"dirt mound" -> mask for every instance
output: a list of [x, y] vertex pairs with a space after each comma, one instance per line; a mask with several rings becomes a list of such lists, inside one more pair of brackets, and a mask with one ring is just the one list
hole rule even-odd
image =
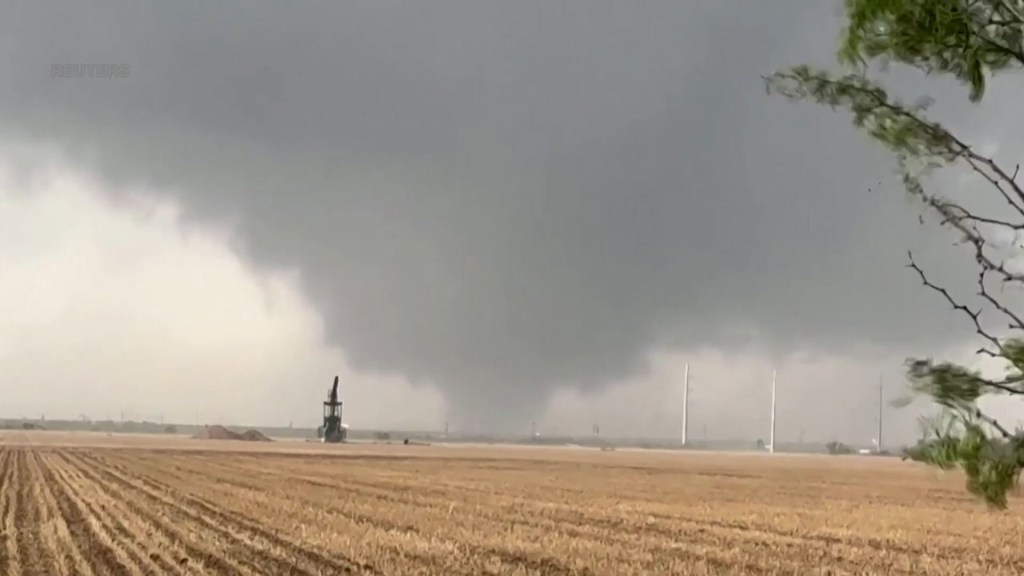
[[247, 441], [258, 442], [268, 442], [273, 441], [268, 437], [259, 431], [252, 429], [245, 431], [241, 436], [243, 440]]
[[193, 438], [201, 439], [222, 440], [232, 440], [256, 442], [269, 442], [272, 440], [258, 431], [250, 429], [243, 433], [235, 432], [223, 426], [217, 425], [205, 426], [203, 430], [194, 435]]

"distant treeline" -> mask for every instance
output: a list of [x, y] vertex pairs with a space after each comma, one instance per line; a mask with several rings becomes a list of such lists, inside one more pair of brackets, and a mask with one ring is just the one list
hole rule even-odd
[[[618, 438], [591, 436], [538, 436], [502, 437], [482, 435], [452, 434], [448, 435], [434, 431], [395, 431], [350, 429], [347, 436], [352, 441], [401, 442], [405, 440], [423, 442], [509, 443], [525, 445], [574, 445], [590, 447], [612, 447], [658, 449], [680, 449], [679, 439]], [[206, 425], [184, 424], [167, 424], [149, 421], [11, 419], [0, 419], [0, 429], [16, 430], [29, 429], [60, 431], [85, 431], [111, 433], [181, 435], [192, 436], [202, 430]], [[756, 451], [765, 449], [763, 440], [728, 439], [704, 439], [687, 443], [686, 450]], [[791, 453], [823, 453], [840, 454], [855, 453], [859, 448], [840, 442], [818, 443], [779, 443], [775, 451]], [[253, 429], [273, 438], [317, 439], [317, 428], [226, 425], [230, 429]], [[903, 450], [893, 450], [899, 454]]]
[[[192, 435], [203, 429], [205, 425], [183, 424], [167, 424], [149, 421], [81, 420], [39, 420], [8, 419], [0, 421], [0, 429], [35, 429], [57, 431], [82, 431], [116, 433], [147, 434], [169, 434]], [[264, 434], [280, 437], [304, 437], [315, 436], [315, 429], [309, 429], [279, 427], [257, 427]]]
[[[0, 419], [0, 429], [17, 430], [29, 429], [59, 431], [81, 431], [115, 433], [193, 435], [204, 429], [206, 425], [162, 423], [149, 421], [84, 420]], [[252, 429], [257, 430], [268, 436], [279, 438], [317, 438], [316, 428], [239, 425], [226, 424], [226, 427], [233, 429]], [[349, 430], [349, 438], [367, 440], [379, 439], [381, 434], [399, 439], [436, 440], [442, 436], [438, 433], [422, 432], [384, 432], [372, 430]]]

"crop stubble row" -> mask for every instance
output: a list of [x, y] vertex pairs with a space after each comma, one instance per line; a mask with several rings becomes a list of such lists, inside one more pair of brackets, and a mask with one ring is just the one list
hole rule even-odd
[[911, 574], [1018, 573], [1024, 572], [1018, 514], [991, 515], [977, 508], [947, 483], [926, 483], [919, 475], [821, 470], [698, 465], [691, 468], [627, 465], [622, 462], [538, 462], [498, 459], [338, 457], [117, 449], [0, 447], [1, 574], [283, 574], [670, 574], [810, 574], [827, 567], [833, 573]]
[[122, 474], [117, 468], [106, 467], [89, 453], [71, 450], [6, 449], [0, 452], [4, 554], [0, 559], [7, 575], [223, 574], [237, 576], [259, 574], [305, 575], [357, 573], [373, 573], [372, 569], [352, 563], [339, 555], [326, 556], [286, 540], [241, 515], [220, 511], [217, 507], [174, 492], [158, 482], [142, 477]]

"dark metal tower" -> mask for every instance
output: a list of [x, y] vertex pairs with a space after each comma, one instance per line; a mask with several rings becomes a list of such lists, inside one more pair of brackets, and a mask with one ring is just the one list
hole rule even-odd
[[346, 430], [342, 424], [342, 403], [338, 399], [338, 392], [339, 378], [337, 375], [334, 380], [332, 388], [328, 392], [328, 400], [323, 403], [323, 442], [328, 442], [333, 443], [346, 441]]

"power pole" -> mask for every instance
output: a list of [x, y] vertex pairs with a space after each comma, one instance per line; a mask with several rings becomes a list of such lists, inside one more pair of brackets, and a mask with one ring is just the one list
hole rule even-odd
[[689, 364], [687, 363], [684, 370], [683, 397], [682, 422], [681, 425], [681, 445], [685, 447], [687, 444], [688, 416], [688, 399], [689, 377]]
[[776, 413], [776, 395], [777, 373], [773, 368], [771, 398], [771, 415], [769, 453], [775, 453]]
[[878, 391], [879, 395], [878, 402], [878, 409], [877, 436], [876, 440], [877, 450], [880, 454], [882, 450], [883, 419], [884, 405], [884, 384], [883, 377], [880, 373], [879, 378], [879, 384]]

